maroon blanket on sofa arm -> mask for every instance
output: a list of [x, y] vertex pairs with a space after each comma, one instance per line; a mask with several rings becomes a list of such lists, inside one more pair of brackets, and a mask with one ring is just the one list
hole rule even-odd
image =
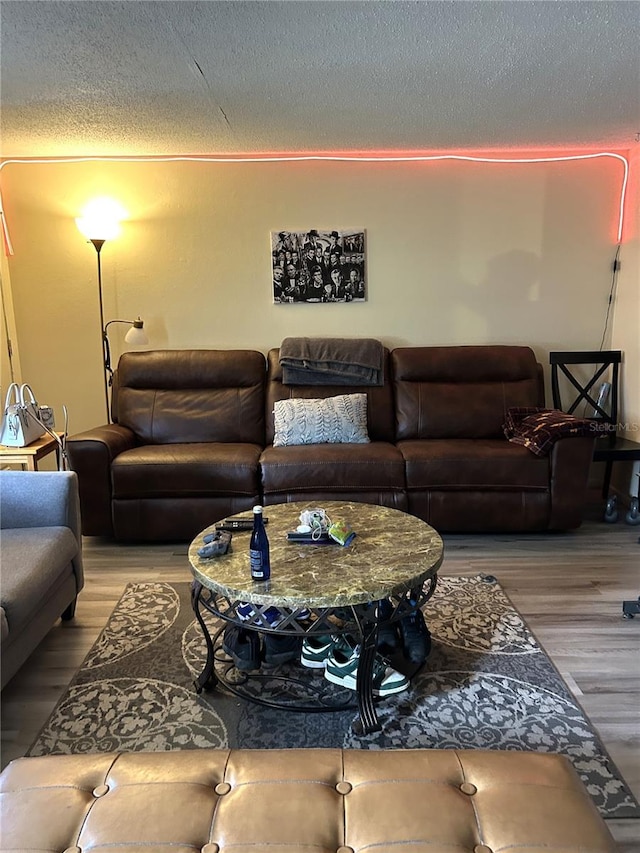
[[593, 424], [590, 420], [578, 417], [556, 410], [532, 407], [513, 407], [508, 409], [503, 429], [506, 438], [510, 441], [524, 446], [537, 456], [544, 456], [548, 455], [556, 441], [569, 437], [591, 435], [593, 431]]

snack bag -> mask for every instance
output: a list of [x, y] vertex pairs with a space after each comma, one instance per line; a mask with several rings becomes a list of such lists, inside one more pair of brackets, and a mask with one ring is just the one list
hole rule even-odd
[[340, 545], [345, 546], [349, 545], [355, 536], [356, 535], [349, 524], [342, 520], [337, 520], [331, 524], [328, 530], [329, 536]]

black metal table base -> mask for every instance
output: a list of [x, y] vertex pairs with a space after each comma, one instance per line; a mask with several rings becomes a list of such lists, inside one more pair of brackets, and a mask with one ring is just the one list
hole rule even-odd
[[382, 730], [374, 704], [373, 689], [373, 669], [377, 649], [378, 629], [378, 621], [365, 623], [362, 627], [362, 639], [356, 679], [356, 690], [358, 698], [359, 719], [356, 723], [356, 733], [368, 734]]
[[211, 689], [216, 686], [217, 680], [214, 667], [214, 649], [213, 642], [201, 612], [199, 605], [200, 597], [203, 587], [200, 583], [193, 581], [191, 591], [191, 601], [195, 616], [203, 633], [206, 645], [207, 655], [205, 666], [202, 672], [194, 683], [197, 694], [201, 693], [204, 688]]
[[354, 692], [329, 683], [323, 676], [323, 671], [305, 669], [299, 661], [277, 666], [269, 666], [263, 662], [259, 670], [240, 671], [222, 648], [223, 625], [213, 637], [214, 658], [213, 677], [208, 677], [206, 683], [198, 689], [200, 678], [195, 681], [197, 691], [213, 689], [218, 683], [238, 697], [264, 707], [307, 713], [324, 713], [332, 711], [343, 711], [357, 708], [357, 698]]
[[[192, 607], [205, 639], [207, 656], [203, 670], [193, 683], [197, 693], [214, 689], [219, 682], [233, 694], [256, 704], [282, 710], [316, 713], [359, 709], [353, 729], [362, 734], [370, 734], [381, 729], [375, 705], [373, 678], [379, 626], [378, 607], [373, 603], [345, 608], [323, 608], [311, 611], [311, 618], [302, 621], [295, 618], [304, 608], [291, 611], [277, 627], [267, 627], [264, 623], [265, 608], [256, 604], [253, 619], [240, 619], [236, 613], [236, 603], [206, 588], [196, 580], [192, 586]], [[251, 672], [240, 672], [222, 649], [221, 637], [227, 624], [233, 624], [262, 634], [312, 636], [331, 634], [349, 634], [355, 637], [360, 647], [355, 692], [329, 683], [320, 672], [306, 669], [298, 662]], [[437, 578], [433, 577], [423, 588], [393, 598], [393, 613], [389, 621], [397, 621], [412, 608], [423, 605], [435, 591]], [[202, 611], [222, 620], [222, 624], [212, 637]], [[339, 622], [334, 621], [339, 614]]]

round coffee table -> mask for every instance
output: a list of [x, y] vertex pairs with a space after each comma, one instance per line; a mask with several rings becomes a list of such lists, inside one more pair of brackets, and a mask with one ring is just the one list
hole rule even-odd
[[[372, 677], [379, 625], [377, 601], [388, 598], [392, 605], [389, 622], [398, 621], [414, 607], [423, 605], [434, 592], [443, 555], [443, 541], [434, 529], [420, 519], [400, 511], [375, 505], [351, 502], [325, 501], [318, 504], [295, 502], [264, 507], [270, 546], [271, 576], [268, 581], [253, 581], [250, 574], [248, 556], [250, 531], [234, 532], [229, 552], [221, 557], [203, 559], [196, 553], [203, 543], [203, 536], [216, 529], [214, 524], [198, 535], [189, 548], [189, 559], [193, 576], [192, 605], [207, 644], [207, 662], [195, 685], [198, 692], [217, 683], [214, 642], [203, 617], [203, 610], [227, 622], [266, 633], [293, 633], [305, 636], [332, 633], [352, 633], [359, 638], [360, 650], [356, 689], [360, 731], [367, 733], [380, 729], [373, 698]], [[357, 534], [348, 546], [291, 543], [286, 534], [296, 529], [301, 511], [321, 506], [332, 520], [344, 519]], [[283, 620], [271, 628], [264, 614], [273, 606], [282, 612]], [[253, 604], [253, 615], [241, 619], [236, 608], [242, 602]], [[325, 706], [296, 708], [277, 704], [291, 710], [333, 710]], [[248, 699], [254, 699], [225, 681], [227, 687]], [[248, 518], [251, 514], [243, 513], [229, 518]]]

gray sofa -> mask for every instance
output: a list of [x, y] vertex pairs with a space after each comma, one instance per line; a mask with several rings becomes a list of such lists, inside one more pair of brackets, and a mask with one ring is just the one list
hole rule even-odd
[[60, 617], [66, 620], [73, 618], [77, 596], [83, 585], [82, 549], [77, 475], [72, 472], [40, 472], [0, 471], [0, 588], [1, 688], [5, 686]]

